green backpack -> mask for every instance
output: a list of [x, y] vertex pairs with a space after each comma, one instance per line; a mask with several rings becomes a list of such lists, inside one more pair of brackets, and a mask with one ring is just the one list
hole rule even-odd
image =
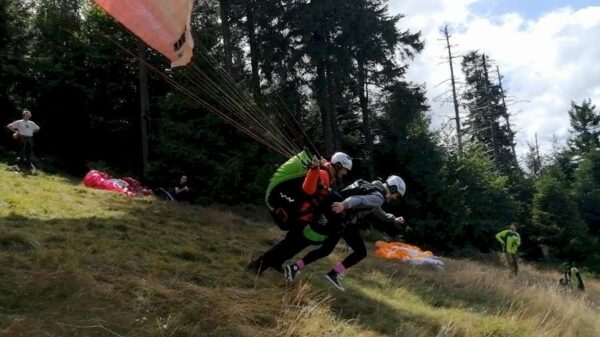
[[311, 160], [310, 156], [304, 150], [288, 160], [278, 168], [271, 179], [266, 191], [265, 199], [268, 209], [279, 228], [283, 230], [289, 230], [299, 213], [298, 209], [301, 203], [307, 199], [302, 189], [302, 185], [308, 170]]

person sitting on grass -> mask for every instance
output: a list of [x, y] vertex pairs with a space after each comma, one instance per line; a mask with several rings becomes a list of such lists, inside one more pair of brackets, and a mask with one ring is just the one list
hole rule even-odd
[[585, 286], [579, 269], [575, 267], [572, 263], [566, 265], [563, 273], [563, 277], [560, 280], [560, 284], [572, 290], [573, 284], [577, 283], [576, 284], [577, 289], [581, 291], [585, 291]]

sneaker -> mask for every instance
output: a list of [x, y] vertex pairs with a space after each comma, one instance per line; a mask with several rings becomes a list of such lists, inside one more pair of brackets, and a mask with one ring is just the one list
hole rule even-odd
[[293, 281], [296, 275], [297, 275], [301, 272], [300, 271], [299, 267], [295, 264], [291, 265], [286, 265], [284, 269], [284, 274], [285, 278], [289, 281]]
[[343, 278], [343, 274], [341, 273], [336, 272], [335, 270], [331, 270], [325, 276], [328, 281], [332, 283], [335, 287], [341, 291], [345, 291], [341, 283], [341, 279]]

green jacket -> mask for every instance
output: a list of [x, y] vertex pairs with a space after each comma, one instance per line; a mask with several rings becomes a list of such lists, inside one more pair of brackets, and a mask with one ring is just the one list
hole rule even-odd
[[516, 232], [507, 229], [496, 234], [496, 238], [502, 245], [506, 252], [512, 254], [516, 254], [519, 247], [521, 243], [520, 235]]
[[577, 284], [577, 288], [581, 290], [585, 290], [585, 286], [582, 279], [581, 275], [577, 267], [566, 268], [564, 275], [565, 280], [567, 284], [567, 285], [572, 286], [570, 285], [576, 282]]

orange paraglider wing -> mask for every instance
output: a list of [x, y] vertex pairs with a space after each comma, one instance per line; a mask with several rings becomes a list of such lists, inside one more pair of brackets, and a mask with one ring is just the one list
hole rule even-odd
[[190, 30], [191, 13], [193, 8], [194, 0], [93, 0], [103, 9], [151, 47], [170, 59], [172, 67], [185, 65], [191, 60], [194, 44]]
[[398, 242], [391, 242], [377, 241], [374, 245], [378, 248], [374, 251], [375, 255], [389, 259], [395, 259], [404, 261], [409, 260], [416, 260], [423, 259], [429, 257], [434, 257], [432, 251], [424, 251], [420, 248], [416, 246], [404, 243]]

